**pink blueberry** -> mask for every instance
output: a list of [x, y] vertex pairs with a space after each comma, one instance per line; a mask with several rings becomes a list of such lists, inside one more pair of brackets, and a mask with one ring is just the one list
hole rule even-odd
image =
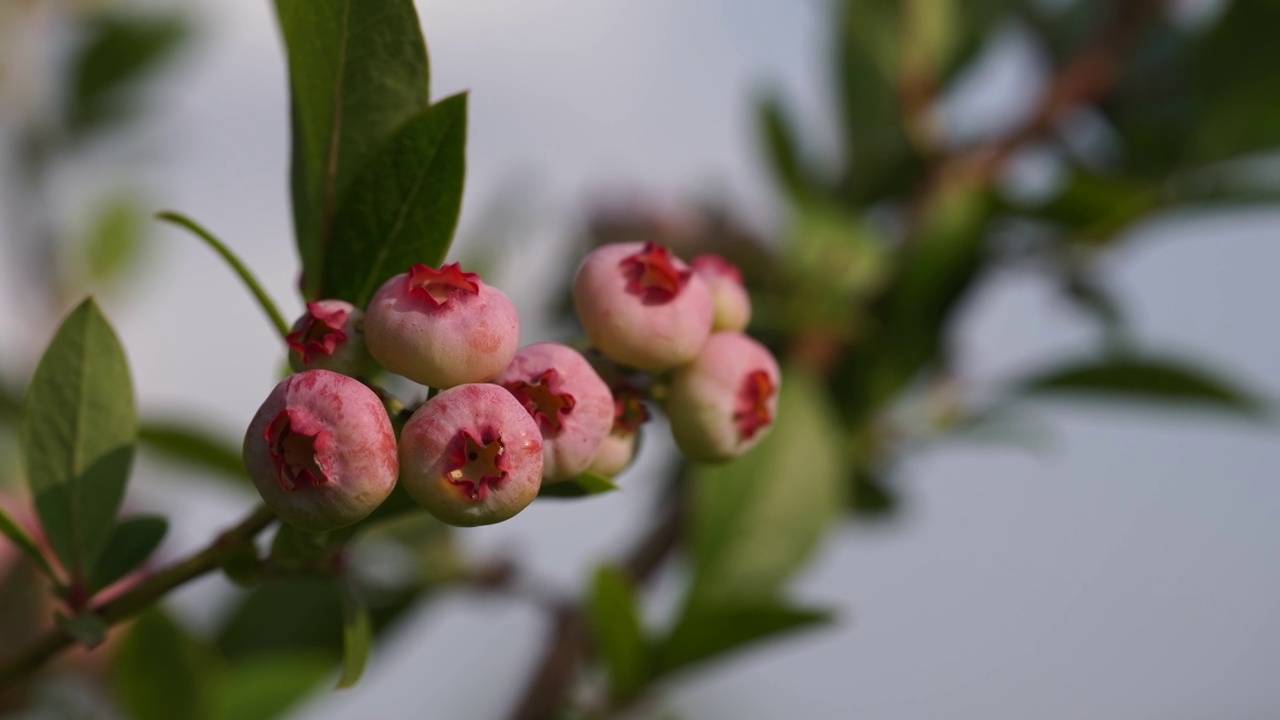
[[309, 369], [323, 369], [350, 375], [356, 375], [368, 370], [369, 360], [363, 337], [362, 324], [363, 314], [351, 304], [341, 300], [331, 299], [307, 303], [307, 312], [296, 321], [286, 339], [289, 349], [290, 366], [297, 372]]
[[409, 272], [391, 278], [377, 292], [367, 309], [365, 319], [365, 335], [370, 354], [386, 369], [422, 384], [437, 388], [489, 381], [509, 364], [517, 348], [520, 330], [518, 314], [513, 304], [502, 292], [484, 283], [477, 274], [464, 272], [456, 262], [438, 270], [425, 265], [414, 265]]
[[400, 439], [401, 481], [408, 494], [440, 521], [457, 526], [487, 525], [509, 519], [530, 504], [540, 491], [543, 465], [543, 444], [537, 423], [508, 390], [493, 384], [465, 384], [444, 391], [421, 406], [404, 426]]
[[781, 377], [777, 362], [765, 347], [748, 336], [733, 331], [713, 334], [695, 361], [675, 372], [666, 404], [673, 435], [679, 448], [691, 459], [704, 462], [721, 462], [740, 456], [759, 442], [771, 429], [775, 419]]
[[494, 381], [504, 387], [524, 406], [539, 426], [543, 441], [543, 481], [567, 480], [577, 476], [587, 469], [612, 425], [614, 410], [613, 397], [607, 385], [587, 360], [577, 351], [558, 343], [539, 343], [519, 349], [511, 364]]
[[748, 325], [751, 317], [751, 301], [743, 282], [742, 274], [737, 266], [720, 256], [712, 254], [707, 254], [694, 258], [692, 265], [694, 271], [706, 281], [711, 290], [714, 310], [713, 331], [744, 331]]
[[713, 315], [711, 292], [705, 281], [665, 248], [654, 243], [631, 242], [606, 245], [591, 252], [579, 267], [574, 283], [575, 308], [591, 342], [608, 357], [624, 365], [652, 372], [660, 372], [688, 362], [695, 357], [710, 333]]
[[285, 379], [274, 388], [251, 422], [245, 436], [243, 450], [246, 469], [264, 500], [284, 520], [307, 531], [322, 532], [350, 525], [366, 517], [384, 501], [394, 488], [398, 472], [396, 439], [386, 411], [377, 396], [360, 382], [344, 375], [325, 370], [308, 370]]
[[612, 477], [620, 473], [629, 466], [637, 451], [639, 430], [642, 424], [649, 420], [649, 413], [643, 401], [644, 394], [624, 382], [615, 385], [612, 390], [614, 398], [614, 413], [610, 432], [601, 444], [588, 470]]

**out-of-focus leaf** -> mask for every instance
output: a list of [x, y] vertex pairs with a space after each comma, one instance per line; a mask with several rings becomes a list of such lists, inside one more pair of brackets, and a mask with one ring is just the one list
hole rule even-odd
[[1156, 402], [1232, 412], [1248, 416], [1259, 416], [1264, 407], [1255, 395], [1210, 371], [1185, 363], [1159, 358], [1121, 358], [1080, 361], [1034, 374], [1014, 384], [1014, 393], [1022, 396], [1037, 395], [1075, 396], [1085, 398]]
[[270, 720], [281, 716], [314, 690], [324, 678], [332, 672], [332, 662], [323, 656], [296, 654], [258, 658], [233, 666], [220, 678], [211, 708], [211, 717], [215, 720]]
[[744, 648], [750, 645], [786, 634], [832, 622], [830, 611], [792, 608], [775, 602], [747, 605], [731, 604], [696, 607], [682, 617], [666, 640], [657, 649], [655, 674], [668, 674]]
[[7, 538], [17, 547], [50, 578], [56, 578], [56, 575], [35, 540], [28, 531], [24, 528], [0, 506], [0, 534]]
[[918, 161], [907, 140], [901, 115], [897, 82], [900, 70], [901, 7], [897, 0], [840, 0], [841, 7], [837, 21], [835, 42], [837, 77], [836, 96], [839, 100], [844, 136], [852, 154], [846, 170], [848, 191], [855, 202], [862, 202], [900, 191], [914, 174]]
[[135, 200], [118, 196], [100, 207], [84, 246], [85, 260], [89, 278], [93, 282], [106, 284], [119, 279], [137, 260], [145, 240], [145, 216]]
[[1280, 97], [1276, 92], [1275, 68], [1280, 67], [1280, 46], [1274, 41], [1274, 29], [1280, 26], [1280, 4], [1272, 0], [1234, 0], [1200, 44], [1194, 77], [1200, 116], [1191, 128], [1190, 153], [1193, 160], [1200, 163], [1216, 161], [1280, 146]]
[[322, 653], [335, 663], [340, 659], [342, 650], [342, 612], [339, 588], [331, 579], [311, 577], [293, 577], [268, 582], [251, 590], [229, 616], [218, 634], [217, 645], [222, 655], [234, 663], [259, 655], [302, 652]]
[[89, 613], [73, 616], [67, 616], [60, 613], [54, 616], [58, 627], [72, 637], [82, 646], [88, 648], [95, 648], [105, 641], [109, 628], [103, 619], [95, 614]]
[[884, 482], [884, 479], [866, 469], [856, 469], [850, 475], [850, 488], [848, 492], [848, 508], [853, 515], [863, 520], [880, 520], [889, 518], [896, 513], [900, 503], [896, 490]]
[[[316, 297], [324, 278], [335, 215], [348, 185], [367, 163], [386, 148], [391, 135], [428, 107], [429, 96], [429, 69], [425, 45], [413, 0], [275, 0], [275, 4], [286, 47], [291, 91], [292, 141], [291, 180], [296, 233], [307, 297]], [[380, 219], [393, 225], [395, 214]], [[326, 297], [337, 297], [326, 289]]]
[[174, 720], [178, 718], [197, 720], [209, 717], [208, 707], [209, 673], [194, 641], [161, 609], [153, 608], [142, 615], [131, 625], [112, 666], [118, 698], [129, 717], [139, 720]]
[[587, 497], [618, 490], [619, 486], [614, 483], [613, 479], [599, 473], [588, 471], [575, 478], [569, 480], [543, 484], [539, 493], [539, 498], [563, 499]]
[[67, 124], [73, 132], [82, 132], [99, 127], [121, 116], [127, 109], [125, 95], [137, 82], [167, 59], [187, 35], [186, 25], [176, 17], [154, 15], [99, 14], [85, 21], [82, 26], [86, 39], [69, 65], [71, 93], [68, 97]]
[[373, 627], [369, 609], [360, 597], [348, 586], [344, 586], [341, 593], [343, 620], [343, 655], [341, 672], [337, 686], [340, 689], [352, 687], [357, 684], [362, 676], [371, 654], [373, 641]]
[[876, 333], [870, 340], [844, 358], [832, 379], [832, 390], [847, 421], [854, 424], [883, 407], [938, 356], [944, 342], [946, 324], [977, 278], [985, 252], [986, 228], [992, 205], [989, 195], [958, 186], [940, 198], [936, 206], [929, 209], [915, 241], [903, 252], [898, 273], [876, 310]]
[[113, 528], [129, 475], [137, 429], [132, 387], [127, 361], [117, 336], [92, 299], [86, 299], [64, 320], [39, 364], [26, 397], [21, 439], [28, 479], [42, 526], [55, 552], [75, 578], [84, 578], [95, 562]]
[[93, 592], [108, 587], [142, 565], [161, 543], [168, 530], [168, 521], [160, 516], [140, 516], [122, 520], [117, 524], [109, 538], [106, 547], [90, 575], [90, 587]]
[[142, 447], [165, 459], [185, 464], [239, 480], [247, 480], [240, 449], [233, 443], [216, 436], [216, 434], [203, 428], [181, 421], [144, 421], [139, 430], [139, 441]]
[[760, 100], [758, 108], [760, 132], [772, 172], [780, 186], [790, 197], [800, 197], [811, 192], [799, 140], [792, 123], [778, 97], [770, 96]]
[[887, 244], [874, 229], [848, 209], [826, 202], [814, 200], [795, 204], [793, 210], [795, 215], [784, 258], [788, 286], [786, 324], [788, 328], [820, 328], [827, 332], [846, 332], [861, 319], [858, 314], [867, 297], [881, 289], [890, 270], [887, 260]]
[[363, 308], [375, 292], [389, 277], [407, 271], [414, 262], [440, 266], [450, 246], [461, 206], [465, 165], [467, 97], [463, 94], [446, 99], [408, 120], [368, 161], [347, 187], [333, 218], [331, 242], [323, 264], [322, 289], [325, 297], [346, 299]]
[[1080, 168], [1075, 168], [1059, 193], [1050, 201], [1034, 210], [1034, 217], [1062, 225], [1071, 241], [1101, 245], [1114, 241], [1124, 228], [1136, 222], [1165, 203], [1164, 194], [1160, 187], [1116, 175], [1102, 175]]
[[219, 675], [212, 693], [210, 712], [210, 720], [273, 720], [281, 716], [318, 688], [320, 683], [334, 671], [332, 658], [322, 653], [289, 653], [255, 657], [232, 665]]
[[596, 645], [609, 673], [611, 690], [615, 698], [625, 700], [641, 687], [647, 675], [647, 648], [641, 623], [635, 590], [628, 578], [616, 568], [602, 567], [596, 573], [586, 607]]
[[731, 601], [742, 603], [769, 597], [800, 568], [825, 537], [843, 505], [843, 474], [841, 468], [841, 438], [829, 399], [813, 378], [799, 370], [788, 370], [783, 376], [776, 423], [770, 435], [748, 454], [728, 465], [697, 467], [694, 478], [693, 547], [694, 574], [691, 603]]

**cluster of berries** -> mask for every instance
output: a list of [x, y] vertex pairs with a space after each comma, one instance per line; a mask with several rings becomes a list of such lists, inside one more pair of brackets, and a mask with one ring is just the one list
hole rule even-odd
[[[603, 357], [595, 365], [575, 349], [552, 342], [518, 348], [519, 317], [510, 299], [455, 263], [436, 269], [420, 264], [384, 283], [364, 312], [341, 300], [313, 301], [287, 337], [294, 374], [277, 385], [253, 418], [244, 439], [244, 464], [264, 499], [285, 521], [317, 533], [356, 523], [382, 504], [399, 480], [408, 494], [441, 521], [465, 527], [507, 520], [531, 503], [544, 483], [569, 480], [589, 471], [613, 476], [633, 460], [639, 426], [648, 418], [644, 403], [655, 380], [667, 384], [664, 403], [678, 447], [693, 460], [716, 463], [737, 457], [755, 445], [774, 423], [780, 377], [777, 362], [763, 345], [743, 334], [750, 316], [750, 302], [736, 267], [716, 256], [702, 256], [689, 266], [654, 243], [623, 243], [600, 247], [585, 258], [574, 280], [574, 303], [589, 340]], [[415, 410], [397, 437], [386, 409], [376, 393], [360, 381], [379, 367], [440, 391]]]

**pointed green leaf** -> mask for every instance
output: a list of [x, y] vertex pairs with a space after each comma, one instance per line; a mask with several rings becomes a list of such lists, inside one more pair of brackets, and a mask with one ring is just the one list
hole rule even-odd
[[32, 536], [0, 506], [0, 535], [4, 535], [12, 542], [50, 578], [57, 578], [55, 573]]
[[618, 568], [602, 567], [597, 571], [586, 605], [587, 614], [598, 650], [609, 672], [611, 689], [615, 699], [626, 700], [640, 687], [647, 675], [647, 649], [641, 623], [635, 589], [629, 579]]
[[1014, 392], [1023, 395], [1048, 395], [1172, 404], [1257, 416], [1263, 412], [1262, 403], [1250, 392], [1208, 370], [1178, 361], [1159, 358], [1132, 358], [1124, 357], [1066, 364], [1031, 376], [1015, 384]]
[[412, 0], [276, 0], [275, 5], [286, 47], [291, 91], [292, 142], [291, 181], [296, 233], [308, 297], [315, 297], [320, 287], [336, 209], [348, 183], [400, 127], [427, 107], [429, 99], [429, 68], [424, 40]]
[[180, 626], [161, 609], [153, 608], [142, 615], [130, 626], [112, 667], [118, 698], [127, 715], [135, 720], [202, 720], [209, 717], [208, 699], [210, 676], [197, 644]]
[[620, 489], [613, 479], [599, 473], [588, 471], [573, 479], [543, 484], [539, 493], [539, 497], [544, 498], [557, 499], [580, 498], [615, 491]]
[[333, 667], [332, 658], [323, 653], [274, 653], [253, 657], [229, 667], [217, 679], [211, 702], [210, 720], [273, 720], [282, 716], [319, 687], [320, 683], [331, 674]]
[[768, 436], [748, 454], [728, 465], [698, 467], [694, 479], [693, 548], [694, 574], [693, 596], [700, 602], [732, 599], [737, 602], [772, 597], [817, 548], [843, 508], [842, 438], [827, 395], [812, 377], [798, 371], [787, 371], [782, 378], [776, 425]]
[[342, 593], [343, 627], [343, 654], [341, 674], [337, 686], [340, 689], [352, 687], [358, 683], [365, 669], [372, 649], [373, 635], [372, 620], [368, 608], [351, 587], [344, 585]]
[[68, 65], [70, 91], [66, 113], [67, 127], [75, 133], [100, 127], [127, 114], [132, 97], [128, 91], [141, 79], [167, 59], [187, 35], [186, 24], [177, 18], [145, 14], [102, 13], [87, 20], [78, 27], [84, 35], [84, 41]]
[[755, 605], [718, 605], [694, 607], [680, 619], [667, 639], [658, 647], [655, 674], [667, 674], [744, 648], [767, 639], [774, 639], [785, 634], [831, 622], [832, 616], [829, 611], [791, 608], [780, 604], [770, 603]]
[[109, 628], [103, 619], [92, 612], [74, 616], [69, 616], [59, 613], [55, 617], [58, 627], [71, 636], [83, 647], [92, 649], [97, 647], [105, 641]]
[[797, 135], [789, 117], [777, 97], [769, 96], [760, 101], [758, 108], [760, 131], [773, 174], [780, 187], [791, 197], [800, 197], [811, 191], [808, 177]]
[[164, 518], [156, 516], [141, 516], [122, 520], [114, 529], [103, 552], [90, 576], [90, 587], [93, 592], [106, 588], [135, 570], [145, 562], [159, 545], [167, 532], [168, 522]]
[[321, 285], [325, 297], [345, 299], [363, 307], [383, 282], [418, 262], [438, 266], [444, 259], [452, 239], [461, 205], [465, 167], [467, 99], [464, 93], [444, 100], [416, 115], [399, 128], [352, 180], [334, 215], [330, 247], [323, 264]]
[[40, 520], [52, 547], [74, 577], [84, 578], [95, 561], [112, 530], [128, 478], [137, 431], [132, 385], [125, 355], [115, 333], [91, 298], [77, 307], [62, 324], [36, 370], [25, 401], [22, 443], [30, 485]]
[[93, 282], [107, 284], [120, 279], [140, 258], [147, 236], [143, 213], [136, 199], [125, 196], [120, 196], [111, 199], [99, 208], [90, 233], [85, 239], [83, 249], [88, 277]]

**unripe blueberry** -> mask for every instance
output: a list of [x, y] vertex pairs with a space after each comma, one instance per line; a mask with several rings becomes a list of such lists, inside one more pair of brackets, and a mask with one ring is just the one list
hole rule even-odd
[[394, 431], [382, 403], [371, 390], [350, 377], [326, 370], [308, 370], [285, 379], [274, 388], [250, 423], [244, 439], [243, 453], [246, 469], [264, 500], [283, 520], [310, 532], [322, 532], [350, 525], [366, 517], [384, 501], [393, 489], [399, 472]]
[[582, 262], [574, 281], [574, 297], [577, 313], [591, 342], [610, 358], [625, 365], [652, 372], [659, 372], [688, 362], [695, 357], [710, 333], [713, 311], [711, 293], [705, 281], [665, 248], [654, 243], [631, 242], [607, 245], [594, 250]]
[[369, 359], [363, 338], [362, 323], [363, 314], [351, 304], [341, 300], [331, 299], [307, 303], [307, 312], [296, 321], [286, 339], [289, 349], [289, 362], [294, 371], [299, 372], [310, 369], [324, 369], [348, 375], [357, 375], [368, 369]]
[[608, 386], [586, 359], [577, 351], [558, 343], [539, 343], [519, 349], [511, 364], [494, 381], [507, 389], [522, 404], [537, 423], [543, 439], [543, 481], [567, 480], [577, 476], [587, 469], [612, 425], [614, 410], [613, 398]]
[[734, 332], [713, 333], [696, 360], [675, 372], [666, 404], [673, 435], [679, 448], [691, 459], [706, 462], [721, 462], [740, 456], [760, 441], [772, 427], [776, 415], [780, 376], [778, 363], [765, 347], [750, 337]]
[[695, 258], [692, 262], [693, 271], [706, 281], [711, 291], [714, 311], [713, 331], [744, 331], [750, 322], [751, 314], [751, 301], [744, 284], [741, 272], [737, 266], [720, 256], [712, 254], [706, 254]]
[[508, 390], [493, 384], [466, 384], [445, 390], [421, 406], [404, 426], [400, 438], [401, 482], [409, 495], [440, 521], [457, 526], [488, 525], [511, 518], [533, 501], [541, 487], [543, 447], [537, 423]]
[[636, 454], [640, 426], [649, 419], [649, 413], [643, 401], [643, 394], [626, 383], [619, 383], [613, 388], [614, 404], [614, 413], [610, 432], [601, 444], [588, 470], [612, 477], [620, 473], [628, 467]]
[[515, 307], [502, 292], [484, 283], [477, 274], [463, 272], [456, 262], [438, 270], [422, 264], [414, 265], [409, 272], [391, 278], [377, 292], [367, 309], [364, 326], [369, 352], [386, 369], [422, 384], [438, 389], [491, 380], [509, 364], [516, 351], [519, 339], [519, 319]]

